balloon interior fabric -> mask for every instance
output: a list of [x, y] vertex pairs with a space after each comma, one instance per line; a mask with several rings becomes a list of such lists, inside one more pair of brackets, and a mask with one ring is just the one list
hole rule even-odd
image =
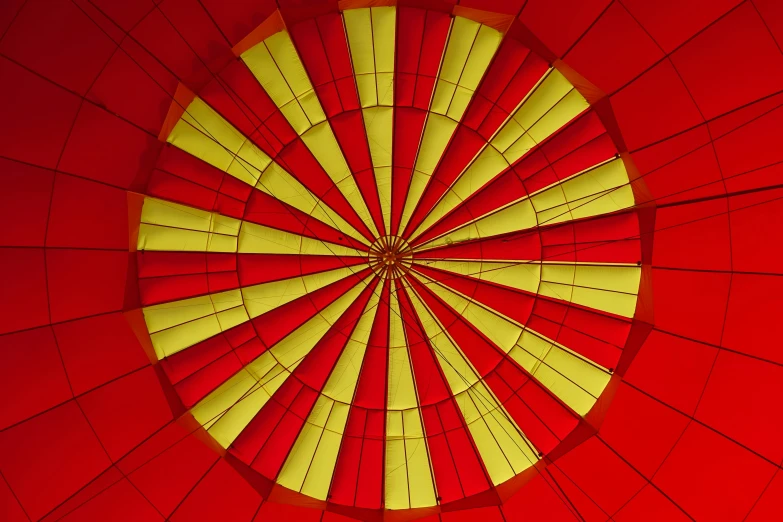
[[778, 319], [783, 308], [781, 125], [783, 121], [783, 5], [774, 0], [427, 0], [263, 0], [241, 3], [212, 0], [10, 0], [0, 5], [0, 228], [0, 389], [0, 512], [2, 520], [429, 521], [783, 520], [783, 353]]

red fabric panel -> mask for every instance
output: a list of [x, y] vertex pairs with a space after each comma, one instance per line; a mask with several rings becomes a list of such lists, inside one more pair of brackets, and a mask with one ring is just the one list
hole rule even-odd
[[47, 231], [47, 247], [99, 248], [128, 250], [128, 220], [127, 197], [123, 190], [67, 175], [59, 175], [55, 178]]
[[720, 342], [723, 323], [725, 316], [731, 278], [730, 274], [656, 269], [653, 273], [653, 296], [656, 325], [660, 329], [696, 340], [716, 344]]
[[54, 176], [53, 172], [9, 160], [0, 159], [0, 221], [7, 223], [13, 222], [15, 226], [7, 226], [0, 229], [0, 246], [43, 246], [47, 228], [47, 216], [51, 199]]
[[0, 83], [0, 107], [4, 116], [4, 123], [0, 130], [0, 154], [6, 158], [13, 159], [53, 169], [57, 166], [61, 153], [70, 132], [71, 126], [80, 106], [79, 98], [2, 57], [0, 57], [0, 76], [15, 80]]
[[[72, 401], [47, 412], [13, 428], [0, 433], [0, 464], [4, 477], [31, 518], [39, 519], [65, 499], [83, 487], [111, 463], [76, 403]], [[41, 437], [49, 441], [45, 444], [40, 444]], [[58, 437], [51, 437], [52, 433], [58, 433]]]
[[613, 520], [617, 522], [653, 522], [661, 520], [665, 520], [675, 522], [684, 522], [691, 519], [688, 516], [658, 490], [653, 486], [648, 484], [623, 507], [618, 513], [614, 515]]
[[160, 428], [173, 417], [165, 397], [158, 383], [158, 379], [153, 368], [145, 368], [104, 385], [78, 398], [79, 405], [87, 418], [109, 456], [114, 461], [118, 460], [137, 445]]
[[65, 401], [72, 397], [71, 388], [62, 364], [55, 339], [50, 328], [46, 327], [26, 331], [0, 337], [0, 389], [5, 396], [14, 400], [8, 400], [0, 412], [0, 429], [4, 429]]
[[[783, 57], [759, 15], [751, 3], [745, 3], [672, 53], [672, 61], [705, 117], [712, 118], [733, 109], [778, 91], [783, 79]], [[717, 73], [729, 81], [715, 82], [710, 80]]]
[[124, 302], [128, 261], [128, 253], [93, 250], [50, 250], [46, 254], [47, 276], [49, 291], [52, 320], [54, 322], [121, 310]]
[[[644, 30], [620, 3], [613, 3], [565, 57], [566, 62], [579, 71], [589, 72], [589, 79], [605, 92], [612, 93], [634, 78], [663, 57], [663, 53]], [[595, 56], [601, 56], [602, 60], [595, 60]]]
[[158, 432], [142, 444], [119, 463], [120, 469], [127, 474], [134, 486], [165, 516], [169, 516], [179, 504], [197, 484], [218, 458], [215, 452], [194, 436], [174, 422]]
[[80, 394], [145, 366], [150, 362], [124, 316], [118, 313], [114, 313], [57, 324], [53, 328], [64, 366], [71, 386], [75, 394]]
[[[222, 459], [215, 464], [178, 507], [171, 517], [171, 521], [187, 521], [201, 518], [204, 519], [249, 520], [260, 506], [262, 499], [261, 495], [235, 470]], [[230, 498], [231, 502], [226, 502], [226, 498]]]
[[705, 385], [718, 350], [710, 346], [655, 330], [653, 330], [642, 347], [625, 377], [628, 382], [667, 404], [689, 415], [693, 414]]
[[770, 460], [777, 463], [783, 459], [783, 417], [780, 413], [783, 406], [777, 399], [783, 391], [782, 367], [726, 351], [721, 351], [716, 359], [708, 382], [694, 417]]
[[[562, 56], [571, 47], [599, 16], [611, 2], [607, 0], [558, 0], [554, 2], [550, 0], [529, 0], [523, 9], [520, 18], [542, 42], [558, 56]], [[562, 15], [568, 12], [568, 16]]]
[[675, 445], [689, 422], [688, 418], [675, 410], [628, 385], [622, 384], [616, 394], [611, 408], [600, 431], [600, 438], [640, 473], [647, 478], [651, 478]]
[[162, 521], [163, 518], [154, 508], [133, 486], [129, 481], [123, 479], [117, 483], [90, 500], [85, 504], [61, 519], [68, 522], [82, 521], [86, 522], [93, 521], [111, 520], [121, 522], [135, 522]]
[[85, 103], [80, 110], [59, 165], [59, 170], [126, 189], [140, 176], [145, 178], [151, 170], [161, 145], [155, 136], [150, 135], [113, 115], [89, 103]]
[[4, 299], [0, 301], [0, 334], [39, 326], [49, 323], [49, 300], [47, 292], [47, 282], [46, 265], [43, 249], [25, 249], [3, 248], [0, 252], [0, 286], [3, 290]]
[[[777, 468], [773, 465], [719, 434], [696, 423], [692, 423], [654, 478], [654, 484], [695, 519], [742, 520], [772, 477]], [[731, 462], [732, 473], [726, 474], [723, 462]], [[714, 455], [721, 455], [722, 459], [716, 459]]]
[[26, 3], [0, 44], [0, 52], [12, 59], [25, 64], [37, 73], [70, 90], [84, 95], [112, 54], [116, 46], [75, 4], [64, 0], [49, 1], [35, 0]]
[[592, 437], [557, 461], [556, 466], [572, 480], [579, 488], [599, 505], [606, 513], [615, 513], [642, 488], [646, 481], [596, 437]]
[[765, 329], [763, 325], [775, 324], [779, 321], [783, 297], [780, 292], [783, 291], [783, 282], [779, 276], [740, 274], [733, 274], [725, 325], [721, 344], [728, 348], [778, 363], [783, 362], [783, 355], [777, 347], [776, 335]]

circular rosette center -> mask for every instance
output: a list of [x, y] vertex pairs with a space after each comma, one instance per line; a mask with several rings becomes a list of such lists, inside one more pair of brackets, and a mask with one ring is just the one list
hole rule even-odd
[[412, 265], [413, 259], [412, 249], [404, 239], [398, 236], [383, 236], [375, 241], [371, 247], [368, 256], [368, 261], [372, 269], [379, 277], [396, 279], [403, 276], [408, 273]]

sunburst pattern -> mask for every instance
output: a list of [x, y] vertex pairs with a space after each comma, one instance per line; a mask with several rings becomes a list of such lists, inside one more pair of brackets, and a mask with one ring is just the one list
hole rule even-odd
[[162, 136], [170, 143], [169, 162], [191, 185], [218, 189], [218, 200], [205, 202], [194, 187], [177, 194], [153, 183], [142, 209], [138, 240], [140, 285], [146, 321], [157, 356], [186, 406], [220, 445], [271, 482], [316, 499], [363, 508], [407, 509], [443, 504], [489, 491], [535, 464], [568, 435], [601, 395], [618, 361], [634, 315], [641, 272], [639, 230], [627, 169], [597, 115], [564, 75], [522, 45], [493, 28], [467, 18], [413, 8], [373, 7], [320, 16], [287, 29], [280, 26], [237, 50], [240, 59], [197, 95], [180, 88]]

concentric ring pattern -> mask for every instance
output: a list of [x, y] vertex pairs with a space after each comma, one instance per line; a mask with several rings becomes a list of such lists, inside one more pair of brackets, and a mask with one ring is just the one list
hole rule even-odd
[[[230, 454], [278, 485], [313, 498], [361, 508], [407, 509], [444, 504], [487, 492], [534, 465], [570, 433], [601, 395], [618, 361], [634, 315], [641, 272], [638, 222], [627, 171], [599, 117], [561, 71], [496, 29], [469, 18], [410, 8], [372, 7], [325, 15], [287, 28], [274, 19], [239, 44], [239, 60], [197, 96], [181, 86], [161, 135], [169, 143], [170, 168], [199, 161], [213, 168], [190, 169], [190, 184], [159, 173], [143, 203], [138, 235], [139, 271], [144, 315], [156, 355], [191, 414]], [[196, 184], [219, 186], [221, 205], [203, 205]], [[234, 193], [248, 194], [246, 209], [234, 211]]]

